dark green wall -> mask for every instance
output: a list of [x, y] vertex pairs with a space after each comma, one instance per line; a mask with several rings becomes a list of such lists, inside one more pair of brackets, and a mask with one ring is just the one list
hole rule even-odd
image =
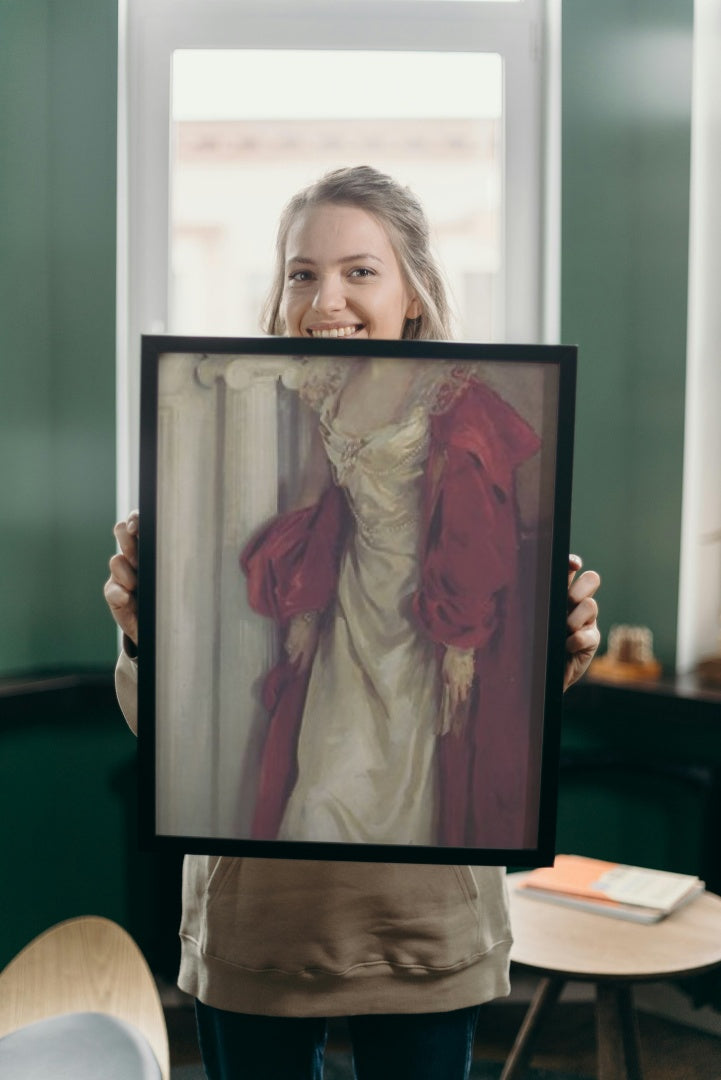
[[0, 969], [29, 941], [54, 923], [83, 914], [103, 915], [124, 925], [140, 945], [153, 968], [172, 979], [177, 972], [180, 857], [138, 851], [136, 741], [119, 715], [111, 674], [33, 682], [32, 692], [12, 692], [6, 683], [0, 690], [0, 815], [5, 886], [0, 903]]
[[[3, 378], [0, 399], [0, 450], [5, 467], [1, 481], [0, 561], [5, 568], [0, 621], [0, 673], [58, 665], [104, 664], [111, 660], [116, 642], [100, 596], [114, 514], [114, 411], [116, 0], [0, 0], [0, 144], [3, 148], [0, 182], [0, 332]], [[563, 12], [563, 216], [562, 339], [581, 345], [572, 543], [604, 576], [602, 622], [644, 622], [654, 629], [658, 654], [668, 666], [674, 659], [681, 489], [688, 222], [692, 0], [567, 0]]]
[[654, 631], [657, 656], [671, 668], [675, 654], [682, 473], [688, 238], [692, 18], [693, 0], [568, 0], [563, 6], [562, 341], [579, 344], [579, 378], [572, 545], [602, 574], [601, 621], [604, 632], [615, 622], [644, 623]]
[[117, 0], [0, 0], [0, 330], [2, 378], [0, 398], [0, 506], [0, 564], [3, 568], [0, 617], [0, 675], [59, 666], [84, 667], [111, 664], [116, 640], [100, 590], [113, 544], [110, 530], [114, 519], [115, 212], [117, 38]]
[[0, 966], [32, 937], [57, 920], [87, 912], [120, 920], [147, 946], [148, 892], [139, 877], [153, 873], [154, 863], [138, 856], [133, 827], [135, 742], [118, 713], [109, 674], [116, 650], [115, 632], [102, 597], [115, 513], [115, 213], [117, 40], [117, 0], [0, 0], [0, 568], [0, 676], [56, 668], [106, 668], [105, 689], [53, 694], [35, 685], [29, 693], [0, 696], [0, 821], [6, 884], [3, 896]]
[[718, 725], [719, 700], [701, 699], [667, 685], [652, 694], [633, 686], [596, 683], [586, 680], [570, 690], [564, 700], [563, 746], [556, 850], [681, 872], [700, 874], [714, 891], [721, 889], [721, 849], [718, 843], [718, 822], [721, 809], [721, 732]]

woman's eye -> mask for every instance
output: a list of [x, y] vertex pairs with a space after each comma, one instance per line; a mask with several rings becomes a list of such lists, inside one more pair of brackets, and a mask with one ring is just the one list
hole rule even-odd
[[289, 274], [289, 281], [300, 283], [304, 283], [311, 280], [311, 273], [307, 270], [298, 270]]
[[361, 278], [365, 278], [369, 277], [374, 276], [374, 271], [367, 267], [358, 267], [351, 270], [350, 275], [352, 277]]

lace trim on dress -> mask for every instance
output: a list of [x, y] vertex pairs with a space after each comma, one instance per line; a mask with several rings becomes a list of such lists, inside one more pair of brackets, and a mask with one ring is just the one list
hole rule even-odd
[[436, 415], [445, 413], [474, 380], [483, 381], [480, 377], [479, 364], [469, 362], [459, 363], [429, 361], [424, 364], [412, 389], [412, 404], [421, 406], [430, 414]]
[[345, 358], [336, 358], [316, 357], [302, 359], [294, 368], [283, 374], [283, 383], [290, 389], [297, 390], [301, 398], [313, 411], [320, 413], [328, 399], [339, 393], [352, 368], [352, 361]]
[[[442, 414], [448, 410], [473, 381], [484, 382], [484, 364], [480, 362], [464, 362], [422, 361], [421, 366], [409, 392], [406, 402], [406, 410], [421, 406], [428, 414]], [[291, 380], [284, 378], [284, 382], [298, 390], [301, 399], [316, 412], [320, 413], [327, 401], [338, 394], [352, 371], [355, 361], [350, 359], [317, 357], [305, 359], [300, 362], [300, 370], [293, 372]]]

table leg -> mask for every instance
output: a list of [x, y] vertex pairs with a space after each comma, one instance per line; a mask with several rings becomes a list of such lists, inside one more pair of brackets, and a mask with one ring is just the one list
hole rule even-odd
[[596, 1014], [599, 1080], [643, 1080], [641, 1071], [637, 1022], [633, 1006], [631, 985], [627, 983], [598, 983], [596, 988], [597, 996], [597, 1010]]
[[501, 1074], [500, 1080], [520, 1080], [529, 1063], [536, 1037], [542, 1021], [557, 1001], [566, 979], [555, 977], [547, 977], [540, 981]]

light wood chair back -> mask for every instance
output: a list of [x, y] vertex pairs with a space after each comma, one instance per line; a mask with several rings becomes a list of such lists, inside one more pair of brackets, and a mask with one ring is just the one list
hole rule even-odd
[[95, 916], [84, 916], [57, 924], [34, 939], [0, 972], [0, 1037], [36, 1021], [75, 1012], [94, 1012], [116, 1017], [132, 1025], [144, 1035], [154, 1052], [164, 1080], [169, 1080], [170, 1069], [167, 1031], [164, 1014], [154, 979], [141, 951], [127, 932], [111, 920]]

